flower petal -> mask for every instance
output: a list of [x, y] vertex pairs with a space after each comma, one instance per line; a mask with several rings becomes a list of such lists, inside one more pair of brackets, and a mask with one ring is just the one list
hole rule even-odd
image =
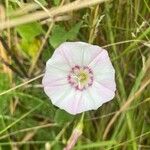
[[80, 113], [79, 110], [80, 105], [81, 107], [80, 103], [82, 102], [82, 92], [78, 92], [73, 89], [72, 89], [68, 95], [66, 95], [66, 97], [61, 101], [63, 102], [59, 103], [58, 107], [59, 107], [65, 110], [71, 114], [75, 114]]
[[78, 109], [80, 104], [79, 104], [81, 101], [82, 95], [81, 91], [80, 94], [77, 94], [74, 89], [67, 85], [68, 86], [64, 85], [66, 86], [49, 87], [44, 88], [44, 89], [47, 94], [51, 99], [52, 103], [56, 106], [62, 109], [63, 109], [71, 114], [76, 114], [78, 113]]
[[68, 84], [63, 85], [59, 84], [61, 85], [51, 86], [45, 86], [44, 89], [45, 92], [51, 100], [53, 104], [59, 107], [60, 103], [64, 100], [66, 96], [70, 94], [71, 88]]
[[82, 66], [83, 65], [85, 66], [89, 64], [102, 50], [99, 46], [93, 45], [87, 43], [81, 42], [66, 42], [62, 44], [56, 49], [56, 53], [53, 54], [60, 53], [61, 53], [62, 57], [65, 58], [67, 63], [71, 66], [78, 65]]
[[54, 57], [55, 55], [54, 59], [53, 57], [47, 61], [46, 66], [46, 70], [49, 71], [52, 69], [57, 69], [57, 71], [62, 71], [68, 73], [69, 70], [70, 72], [70, 66], [68, 66], [66, 61], [64, 59], [60, 54], [58, 55], [57, 53], [57, 57], [55, 54]]
[[59, 59], [59, 56], [57, 60], [55, 59], [49, 59], [46, 65], [46, 71], [44, 76], [42, 82], [44, 86], [52, 86], [55, 84], [53, 83], [58, 84], [64, 84], [61, 82], [68, 83], [67, 78], [68, 73], [70, 69], [71, 68], [67, 65], [65, 63], [63, 60], [64, 59]]
[[88, 97], [90, 96], [89, 95], [87, 91], [81, 92], [82, 91], [77, 91], [70, 87], [65, 85], [66, 86], [61, 85], [63, 86], [46, 87], [44, 89], [46, 93], [51, 99], [52, 103], [56, 106], [62, 109], [63, 109], [69, 113], [74, 115], [85, 111], [91, 110], [95, 108], [95, 103], [97, 102], [93, 102], [93, 99]]
[[115, 74], [114, 70], [111, 70], [111, 69], [107, 71], [102, 69], [98, 69], [100, 70], [96, 72], [95, 70], [96, 74], [95, 72], [95, 81], [100, 84], [104, 86], [105, 87], [106, 87], [111, 90], [114, 91], [116, 90], [115, 75]]
[[108, 52], [107, 51], [103, 49], [99, 55], [98, 55], [90, 62], [88, 66], [92, 68], [94, 71], [94, 72], [98, 74], [104, 72], [110, 72], [110, 71], [114, 72], [114, 68], [113, 68], [112, 64], [108, 55]]
[[115, 77], [115, 71], [113, 67], [107, 52], [106, 50], [103, 50], [89, 65], [93, 71], [94, 75], [94, 80], [99, 83], [105, 87], [109, 88], [110, 90], [114, 91], [116, 90]]
[[[84, 90], [86, 91], [75, 91], [74, 95], [73, 93], [71, 100], [69, 96], [66, 100], [66, 104], [65, 107], [66, 105], [65, 111], [66, 109], [69, 113], [73, 114], [76, 114], [90, 110], [92, 110], [96, 107], [95, 106], [96, 101], [92, 99], [89, 95], [88, 91]], [[63, 103], [64, 105], [64, 100]], [[69, 108], [71, 109], [68, 109]]]
[[115, 95], [115, 92], [106, 87], [95, 81], [94, 82], [91, 88], [87, 89], [89, 90], [89, 94], [91, 98], [93, 101], [94, 103], [95, 101], [95, 107], [92, 109], [96, 109], [99, 108], [102, 104], [107, 102], [111, 100], [112, 100]]

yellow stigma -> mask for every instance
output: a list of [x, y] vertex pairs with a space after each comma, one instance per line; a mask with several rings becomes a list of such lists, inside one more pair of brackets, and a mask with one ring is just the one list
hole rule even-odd
[[80, 72], [78, 75], [78, 79], [80, 82], [81, 83], [86, 82], [88, 78], [88, 75], [84, 72]]

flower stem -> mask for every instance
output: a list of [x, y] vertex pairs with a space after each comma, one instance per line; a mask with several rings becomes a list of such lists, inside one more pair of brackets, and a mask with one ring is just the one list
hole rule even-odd
[[77, 125], [73, 131], [67, 143], [67, 146], [63, 149], [66, 150], [72, 150], [74, 146], [77, 142], [77, 141], [81, 135], [83, 130], [83, 126], [84, 112], [83, 112], [81, 117]]

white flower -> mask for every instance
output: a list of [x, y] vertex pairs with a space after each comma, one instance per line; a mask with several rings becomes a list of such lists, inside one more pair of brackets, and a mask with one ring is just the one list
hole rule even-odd
[[72, 114], [77, 114], [86, 111], [90, 110], [94, 110], [100, 107], [104, 103], [108, 102], [114, 97], [116, 88], [115, 79], [115, 72], [108, 55], [107, 51], [98, 46], [82, 42], [65, 42], [58, 47], [55, 51], [53, 55], [47, 62], [46, 67], [46, 71], [42, 82], [44, 87], [45, 92], [51, 100], [53, 104], [57, 106], [62, 109], [63, 109]]

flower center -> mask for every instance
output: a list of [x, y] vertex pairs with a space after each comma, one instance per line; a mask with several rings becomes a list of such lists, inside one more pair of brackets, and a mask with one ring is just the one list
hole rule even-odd
[[92, 86], [93, 82], [93, 72], [89, 67], [85, 66], [79, 66], [77, 65], [73, 67], [69, 73], [68, 78], [68, 80], [69, 84], [77, 90], [80, 90], [81, 91], [91, 86]]

